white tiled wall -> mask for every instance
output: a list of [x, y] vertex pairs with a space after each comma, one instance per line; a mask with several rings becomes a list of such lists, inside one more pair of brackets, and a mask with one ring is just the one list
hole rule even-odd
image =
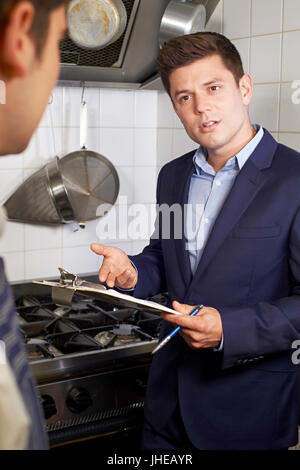
[[[116, 166], [120, 180], [120, 196], [117, 203], [124, 204], [122, 197], [127, 196], [128, 204], [143, 203], [150, 207], [155, 201], [157, 151], [157, 92], [151, 91], [117, 90], [109, 89], [86, 89], [84, 97], [88, 105], [88, 148], [104, 155]], [[134, 240], [125, 233], [123, 239], [101, 240], [101, 224], [105, 223], [104, 219], [88, 222], [84, 230], [73, 232], [73, 227], [69, 225], [54, 227], [37, 226], [8, 222], [4, 236], [0, 240], [0, 252], [5, 260], [7, 273], [10, 281], [56, 276], [58, 265], [78, 273], [96, 272], [101, 264], [102, 259], [90, 251], [89, 246], [91, 242], [102, 242], [119, 246], [128, 253], [138, 253], [146, 243], [146, 235], [142, 234], [144, 239]], [[0, 158], [0, 202], [4, 201], [21, 182], [56, 155], [63, 156], [80, 148], [79, 128], [80, 124], [80, 105], [82, 88], [64, 88], [56, 87], [53, 93], [44, 116], [26, 151], [21, 155]]]
[[[292, 94], [298, 90], [291, 87], [295, 80], [300, 80], [300, 0], [221, 0], [205, 29], [215, 31], [228, 35], [240, 52], [246, 72], [250, 72], [254, 78], [255, 90], [250, 109], [251, 120], [265, 126], [279, 141], [300, 151], [300, 104], [292, 104]], [[197, 147], [186, 134], [170, 103], [168, 96], [164, 92], [105, 89], [86, 89], [85, 96], [88, 106], [89, 121], [88, 148], [102, 153], [116, 166], [120, 179], [120, 196], [128, 196], [128, 204], [145, 204], [151, 211], [151, 205], [155, 200], [155, 191], [157, 172], [168, 161]], [[56, 228], [34, 227], [25, 224], [9, 223], [4, 237], [0, 239], [0, 252], [5, 258], [8, 275], [11, 281], [56, 275], [58, 265], [80, 273], [96, 271], [102, 260], [89, 251], [89, 243], [100, 240], [105, 230], [105, 218], [100, 221], [89, 222], [84, 230], [74, 233], [69, 225]], [[21, 155], [0, 158], [0, 201], [4, 200], [22, 181], [56, 154], [62, 156], [79, 148], [79, 107], [82, 89], [57, 87], [54, 91], [52, 100], [27, 150]], [[134, 241], [123, 236], [106, 242], [120, 247], [129, 253], [139, 253], [146, 243], [145, 229], [140, 231], [144, 239]], [[151, 222], [147, 231], [151, 231]], [[124, 204], [121, 197], [119, 203]], [[298, 95], [300, 99], [300, 84]]]

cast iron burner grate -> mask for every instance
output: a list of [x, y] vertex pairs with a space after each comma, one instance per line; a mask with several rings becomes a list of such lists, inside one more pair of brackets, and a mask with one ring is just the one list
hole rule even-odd
[[[60, 307], [53, 303], [50, 296], [37, 297], [31, 296], [18, 297], [17, 302], [17, 309], [21, 331], [23, 332], [28, 356], [30, 361], [49, 359], [66, 354], [78, 353], [92, 351], [113, 349], [123, 347], [127, 348], [135, 344], [144, 344], [158, 337], [161, 324], [161, 320], [159, 316], [144, 310], [125, 308], [86, 297], [75, 295], [73, 299], [72, 307]], [[151, 300], [158, 301], [163, 305], [167, 305], [168, 299], [166, 295], [152, 297]]]
[[49, 344], [52, 345], [60, 351], [65, 354], [75, 353], [100, 349], [106, 349], [138, 343], [145, 341], [152, 341], [153, 337], [142, 331], [141, 328], [128, 324], [122, 324], [120, 325], [87, 329], [82, 331], [48, 335], [46, 339]]

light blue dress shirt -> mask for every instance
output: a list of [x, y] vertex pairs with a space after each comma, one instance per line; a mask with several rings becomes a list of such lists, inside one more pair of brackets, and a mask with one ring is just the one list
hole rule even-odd
[[197, 268], [201, 258], [207, 241], [217, 217], [229, 193], [238, 174], [263, 137], [264, 132], [262, 127], [255, 125], [253, 126], [257, 133], [253, 138], [239, 153], [228, 160], [223, 168], [216, 173], [212, 166], [206, 160], [207, 152], [201, 145], [194, 155], [194, 159], [195, 172], [192, 176], [190, 184], [187, 212], [187, 216], [185, 232], [187, 247], [189, 255], [192, 273], [194, 274]]
[[[212, 166], [207, 163], [207, 152], [205, 148], [201, 146], [196, 152], [193, 159], [194, 160], [195, 172], [192, 176], [190, 184], [185, 232], [187, 246], [192, 273], [195, 274], [209, 236], [221, 209], [229, 193], [238, 174], [263, 137], [264, 133], [263, 128], [257, 125], [252, 125], [257, 132], [251, 141], [237, 154], [228, 160], [223, 168], [216, 173]], [[223, 336], [219, 348], [213, 348], [217, 351], [222, 350], [223, 346]]]

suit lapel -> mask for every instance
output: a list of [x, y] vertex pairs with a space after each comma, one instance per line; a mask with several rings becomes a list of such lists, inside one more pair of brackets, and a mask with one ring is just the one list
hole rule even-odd
[[250, 205], [254, 198], [269, 176], [269, 171], [261, 171], [270, 167], [278, 144], [268, 132], [264, 130], [265, 134], [262, 140], [244, 166], [237, 177], [233, 186], [217, 218], [208, 240], [202, 256], [190, 286], [191, 287], [198, 282], [201, 275], [212, 260], [214, 256], [249, 205]]
[[184, 161], [182, 166], [177, 169], [173, 188], [174, 194], [173, 201], [181, 206], [182, 210], [182, 216], [180, 221], [181, 229], [181, 234], [180, 238], [174, 239], [175, 249], [176, 255], [178, 259], [178, 263], [180, 268], [180, 273], [187, 288], [192, 279], [192, 273], [190, 265], [189, 254], [185, 246], [185, 226], [184, 207], [188, 200], [189, 190], [191, 177], [195, 170], [193, 159], [195, 152], [190, 153], [191, 157], [188, 161]]

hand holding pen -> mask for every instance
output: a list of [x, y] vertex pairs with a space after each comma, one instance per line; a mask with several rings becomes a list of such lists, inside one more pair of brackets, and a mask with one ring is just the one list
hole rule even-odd
[[[167, 344], [182, 328], [181, 326], [176, 326], [178, 327], [174, 328], [172, 332], [164, 338], [152, 352], [152, 354], [154, 354]], [[205, 306], [201, 305], [193, 309], [189, 315], [191, 317], [195, 316], [196, 314]]]
[[[173, 337], [179, 330], [183, 339], [191, 349], [215, 348], [219, 348], [222, 343], [223, 333], [223, 328], [221, 315], [217, 308], [201, 305], [199, 309], [195, 312], [198, 307], [180, 303], [174, 300], [173, 304], [173, 308], [183, 315], [176, 315], [162, 312], [161, 317], [175, 326], [174, 332], [171, 332], [169, 336]], [[158, 351], [162, 346], [158, 345], [154, 352]], [[170, 339], [166, 340], [163, 345], [168, 343]], [[180, 328], [176, 330], [179, 326]]]

